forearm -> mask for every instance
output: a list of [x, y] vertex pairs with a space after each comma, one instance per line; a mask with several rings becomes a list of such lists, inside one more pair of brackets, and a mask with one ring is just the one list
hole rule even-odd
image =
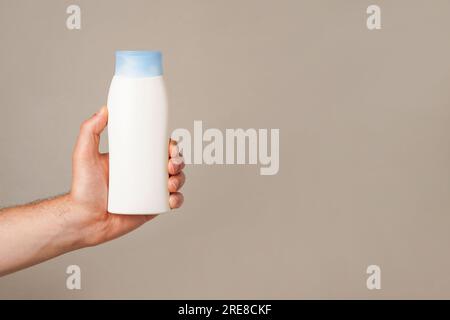
[[73, 209], [70, 203], [70, 199], [68, 195], [63, 195], [54, 198], [29, 204], [0, 210], [0, 276], [16, 271], [41, 262], [69, 251], [75, 249], [80, 246], [76, 232], [69, 231], [66, 226], [65, 217]]

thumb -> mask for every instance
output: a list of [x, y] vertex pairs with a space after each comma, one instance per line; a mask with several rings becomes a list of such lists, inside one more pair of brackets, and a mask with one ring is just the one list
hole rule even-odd
[[83, 157], [96, 155], [98, 152], [101, 132], [105, 129], [108, 121], [108, 112], [107, 107], [104, 106], [97, 112], [91, 117], [83, 122], [80, 128], [79, 134], [74, 153], [75, 156]]

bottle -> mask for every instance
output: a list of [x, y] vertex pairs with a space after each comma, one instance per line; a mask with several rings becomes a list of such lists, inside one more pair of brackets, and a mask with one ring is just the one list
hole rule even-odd
[[168, 172], [168, 146], [169, 142], [168, 127], [168, 106], [165, 86], [162, 75], [162, 54], [157, 51], [116, 51], [115, 73], [110, 86], [107, 105], [108, 109], [109, 178], [108, 212], [118, 214], [155, 214], [169, 211]]

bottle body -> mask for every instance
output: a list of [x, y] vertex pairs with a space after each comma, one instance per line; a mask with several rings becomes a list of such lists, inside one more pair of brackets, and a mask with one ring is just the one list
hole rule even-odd
[[108, 112], [109, 176], [108, 212], [122, 214], [155, 214], [169, 211], [168, 172], [168, 145], [169, 141], [168, 128], [168, 107], [166, 90], [162, 76], [138, 77], [131, 77], [115, 75], [112, 80], [108, 96]]

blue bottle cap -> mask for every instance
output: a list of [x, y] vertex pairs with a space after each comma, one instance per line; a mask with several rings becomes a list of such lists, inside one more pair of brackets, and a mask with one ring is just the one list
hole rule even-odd
[[162, 67], [162, 56], [161, 52], [157, 51], [116, 51], [116, 56], [115, 75], [119, 76], [132, 77], [153, 77], [162, 75], [163, 72]]

